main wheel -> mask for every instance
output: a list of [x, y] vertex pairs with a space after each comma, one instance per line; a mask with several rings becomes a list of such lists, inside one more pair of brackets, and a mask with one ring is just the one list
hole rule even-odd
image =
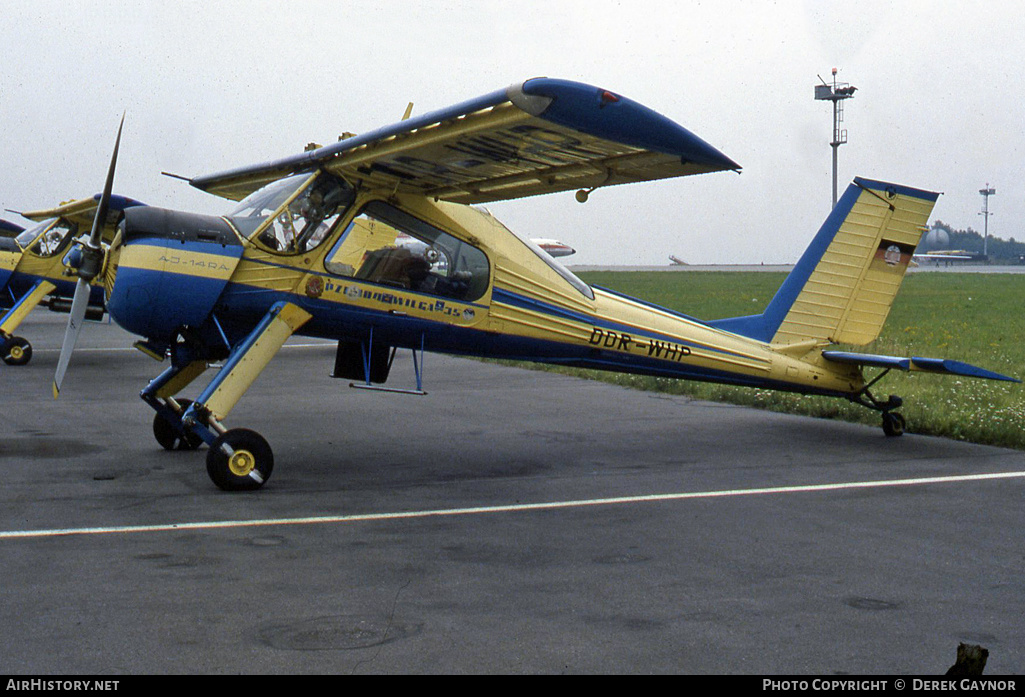
[[[170, 451], [177, 450], [196, 450], [203, 442], [199, 436], [183, 428], [179, 429], [158, 412], [154, 417], [153, 426], [154, 436], [159, 444], [165, 449]], [[186, 399], [179, 399], [179, 403], [182, 408], [182, 414], [186, 411], [192, 402]]]
[[3, 360], [7, 365], [16, 366], [21, 366], [26, 364], [30, 361], [32, 354], [32, 348], [30, 343], [23, 338], [15, 336], [9, 340], [3, 356]]
[[265, 439], [256, 432], [246, 429], [232, 429], [219, 436], [212, 444], [207, 456], [207, 471], [212, 481], [222, 490], [231, 491], [255, 490], [261, 487], [269, 478], [273, 469], [273, 456], [271, 448]]
[[904, 434], [906, 423], [904, 418], [901, 414], [893, 412], [884, 412], [882, 418], [882, 425], [885, 435], [889, 437], [898, 437]]

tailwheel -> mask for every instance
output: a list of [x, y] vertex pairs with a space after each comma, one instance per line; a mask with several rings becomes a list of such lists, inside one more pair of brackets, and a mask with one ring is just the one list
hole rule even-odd
[[32, 354], [32, 349], [31, 345], [28, 341], [21, 337], [13, 336], [8, 341], [4, 350], [3, 360], [7, 365], [16, 366], [26, 365], [30, 361]]
[[901, 407], [903, 403], [902, 398], [896, 395], [889, 395], [887, 400], [883, 401], [873, 396], [868, 389], [888, 373], [889, 368], [877, 376], [856, 394], [850, 397], [851, 401], [880, 412], [882, 416], [882, 427], [887, 437], [898, 437], [904, 434], [906, 423], [904, 417], [893, 410]]
[[271, 448], [265, 439], [256, 432], [246, 429], [233, 429], [224, 432], [213, 441], [207, 456], [207, 471], [212, 481], [221, 489], [227, 491], [258, 490], [269, 478], [273, 468], [273, 456]]
[[191, 400], [185, 399], [177, 400], [182, 410], [178, 415], [178, 424], [173, 424], [159, 412], [154, 416], [153, 427], [154, 436], [159, 444], [165, 449], [170, 451], [177, 450], [195, 450], [203, 443], [202, 438], [181, 426], [180, 418], [191, 404]]
[[885, 435], [889, 437], [898, 437], [904, 434], [906, 424], [905, 419], [901, 414], [893, 412], [884, 412], [882, 415], [882, 425]]

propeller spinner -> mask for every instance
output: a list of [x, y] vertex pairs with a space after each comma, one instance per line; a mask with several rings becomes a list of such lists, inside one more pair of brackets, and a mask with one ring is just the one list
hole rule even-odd
[[53, 392], [54, 400], [58, 398], [62, 382], [79, 335], [87, 308], [89, 299], [91, 281], [102, 271], [105, 252], [101, 244], [102, 231], [108, 214], [119, 147], [124, 120], [124, 114], [120, 123], [114, 148], [103, 191], [97, 208], [89, 237], [80, 244], [81, 254], [73, 264], [74, 275], [78, 278], [75, 290], [68, 324], [65, 334], [53, 384]]

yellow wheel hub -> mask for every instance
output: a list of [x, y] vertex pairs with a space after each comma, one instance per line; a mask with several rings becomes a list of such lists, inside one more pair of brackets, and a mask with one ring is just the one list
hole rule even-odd
[[20, 346], [15, 345], [11, 348], [9, 352], [9, 357], [13, 360], [17, 361], [22, 359], [24, 355], [24, 349]]
[[256, 467], [256, 459], [250, 451], [240, 449], [235, 451], [228, 461], [228, 467], [233, 474], [240, 477], [248, 476]]

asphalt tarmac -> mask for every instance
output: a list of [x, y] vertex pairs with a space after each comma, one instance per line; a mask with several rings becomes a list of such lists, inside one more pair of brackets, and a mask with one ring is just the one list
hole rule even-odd
[[[66, 316], [36, 311], [19, 332], [34, 344], [34, 360], [22, 369], [0, 365], [0, 625], [0, 675], [216, 674], [577, 673], [941, 675], [953, 663], [959, 641], [988, 648], [987, 675], [1017, 673], [1025, 664], [1025, 595], [1022, 591], [1025, 453], [919, 436], [887, 439], [881, 429], [662, 396], [564, 376], [428, 354], [425, 365], [426, 397], [370, 393], [330, 378], [334, 347], [300, 339], [285, 347], [229, 416], [227, 426], [257, 429], [275, 449], [275, 473], [258, 493], [225, 494], [205, 475], [205, 452], [165, 452], [151, 435], [153, 412], [137, 395], [162, 366], [130, 348], [131, 338], [112, 325], [87, 325], [58, 402], [49, 390]], [[408, 355], [392, 368], [396, 386], [413, 385]]]

